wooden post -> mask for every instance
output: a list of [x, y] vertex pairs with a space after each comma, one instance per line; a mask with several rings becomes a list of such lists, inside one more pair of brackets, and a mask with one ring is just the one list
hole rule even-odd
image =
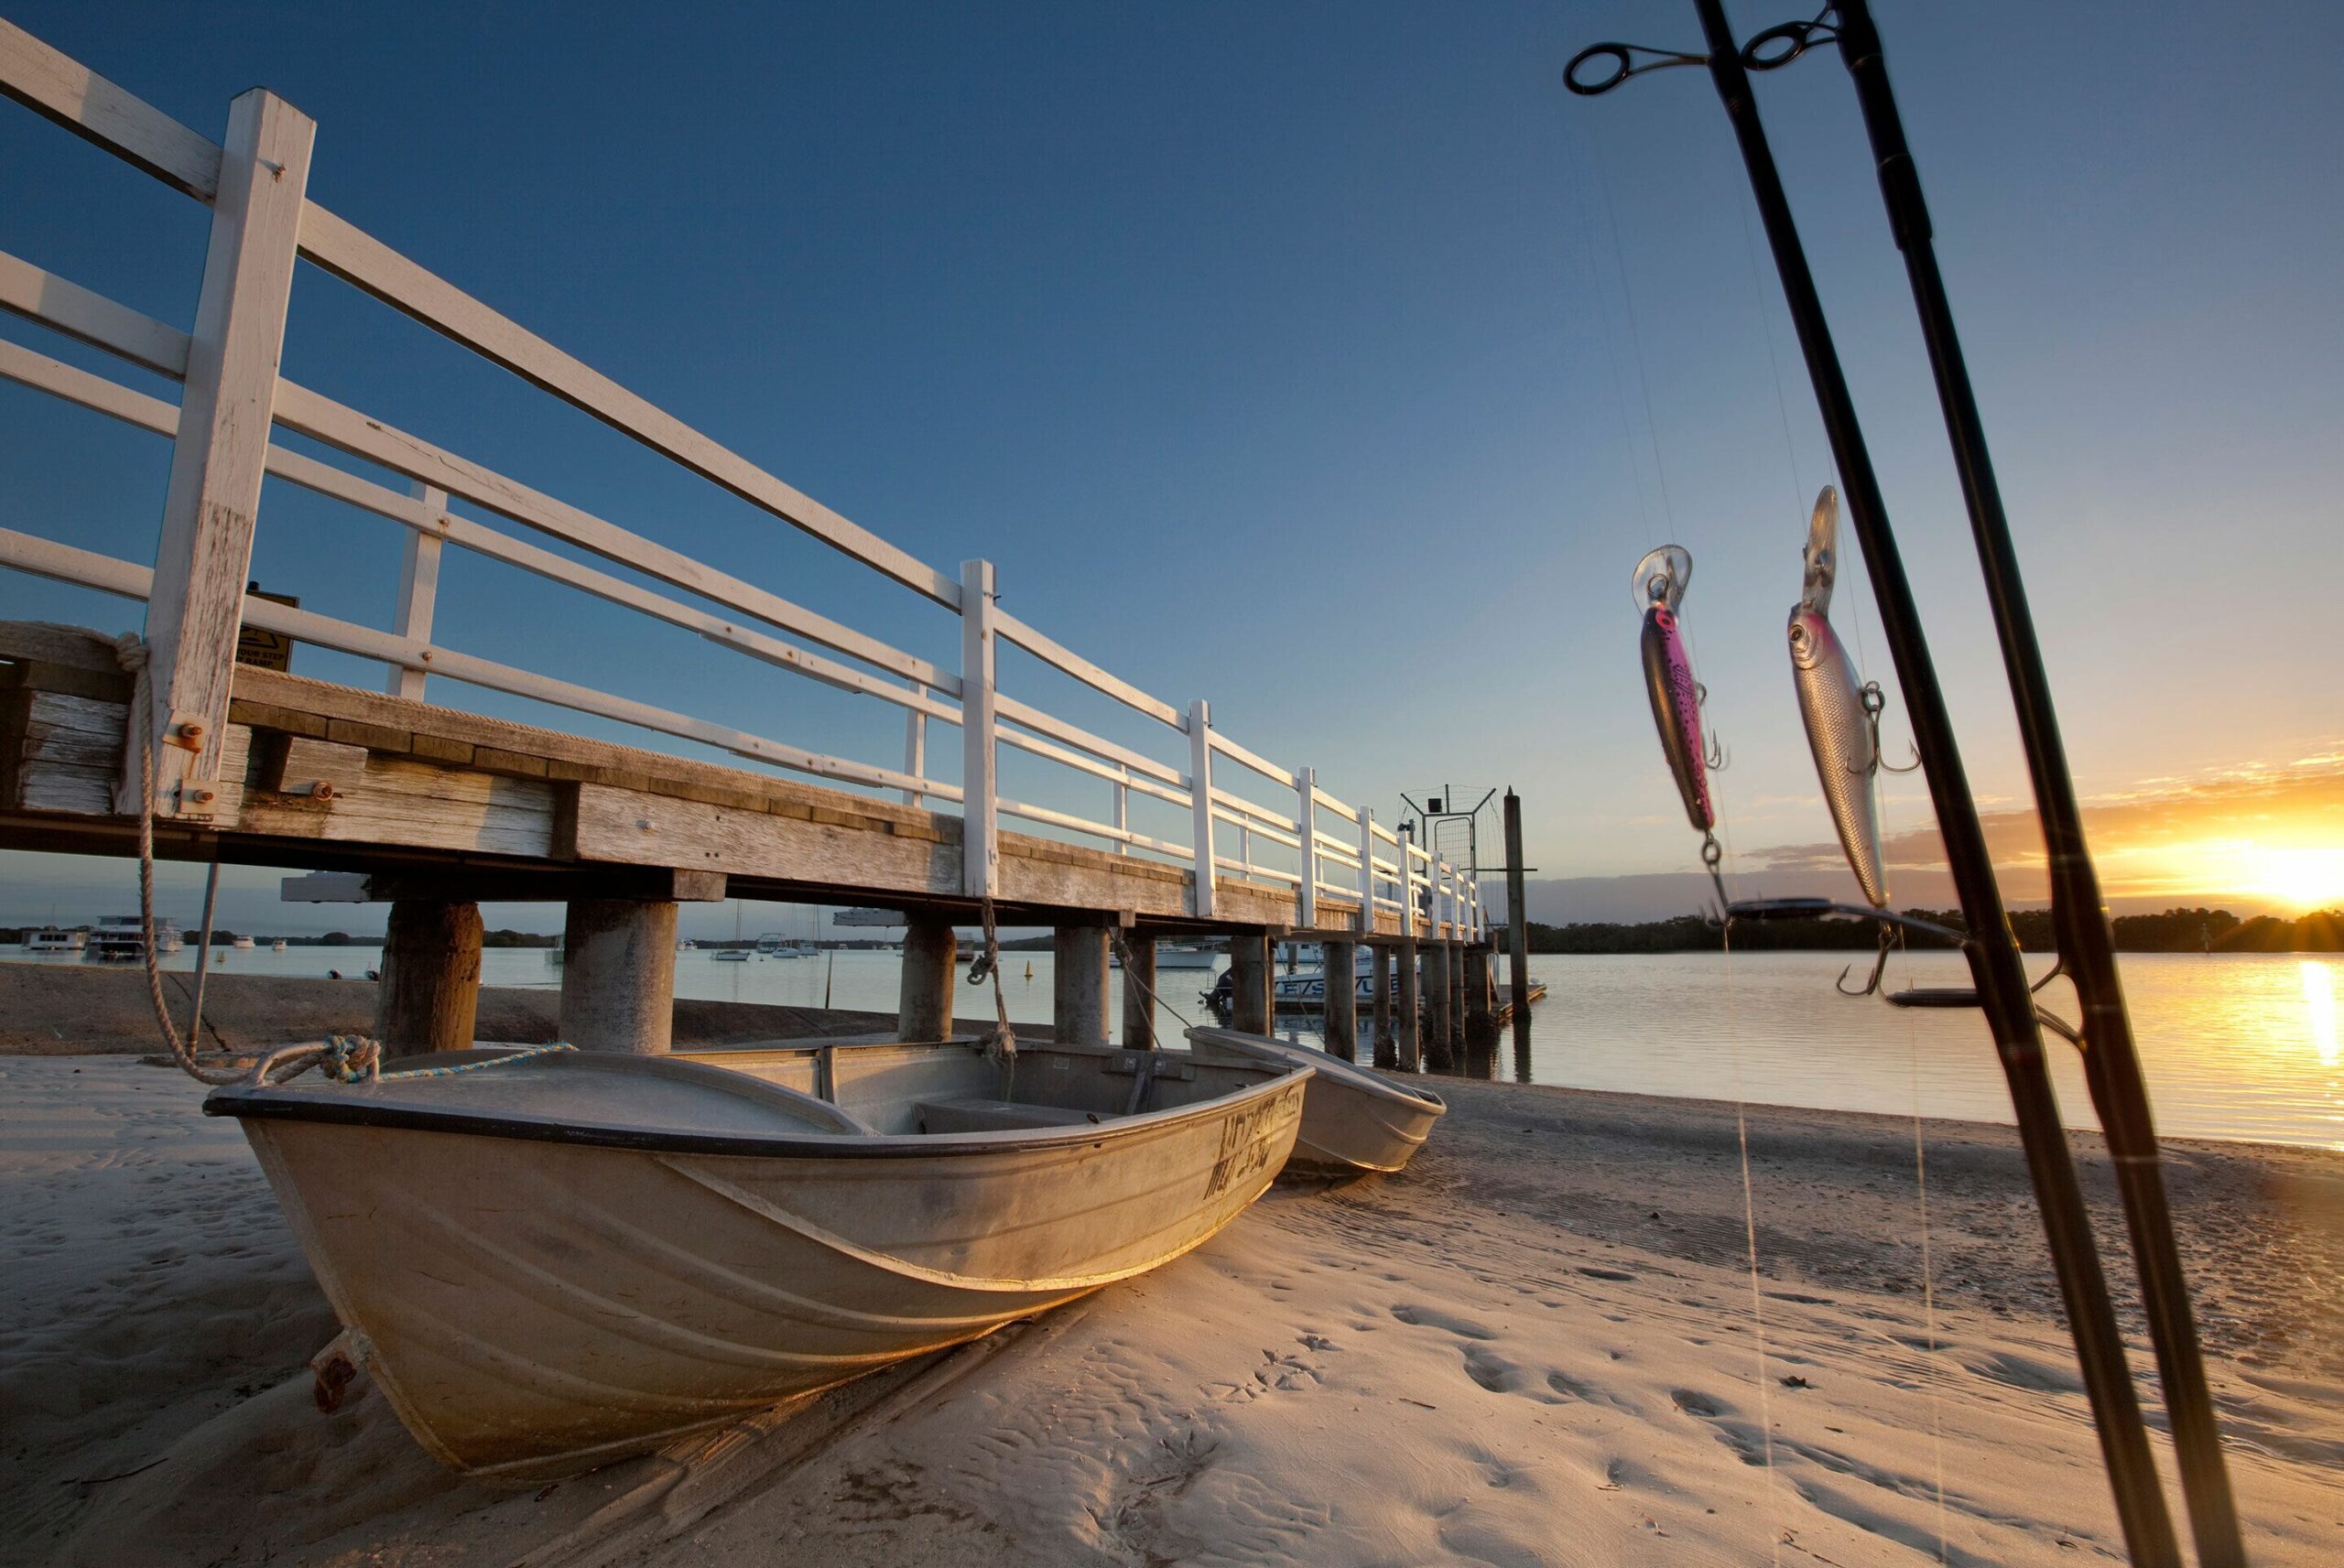
[[1450, 943], [1449, 962], [1451, 994], [1449, 1011], [1450, 1044], [1452, 1051], [1461, 1052], [1469, 1038], [1468, 1011], [1470, 1006], [1466, 970], [1470, 951], [1470, 946], [1461, 940]]
[[972, 898], [992, 898], [998, 885], [999, 856], [996, 803], [996, 593], [993, 564], [977, 558], [962, 563], [962, 626], [961, 693], [963, 743], [963, 891]]
[[392, 903], [383, 951], [374, 1029], [386, 1055], [399, 1056], [468, 1049], [474, 1044], [483, 929], [478, 905], [468, 902], [402, 899]]
[[1519, 1068], [1526, 1076], [1530, 1037], [1526, 892], [1520, 797], [1510, 787], [1504, 795], [1503, 808], [1508, 906], [1509, 980], [1512, 1004], [1511, 1029]]
[[1493, 1047], [1497, 1032], [1493, 1004], [1492, 951], [1486, 944], [1475, 943], [1465, 949], [1465, 989], [1466, 1043], [1470, 1050], [1485, 1053]]
[[1124, 935], [1122, 1044], [1128, 1049], [1155, 1049], [1157, 1045], [1151, 993], [1157, 989], [1156, 938], [1152, 933], [1133, 930]]
[[1398, 1070], [1413, 1073], [1420, 1070], [1422, 1065], [1421, 1028], [1423, 1000], [1420, 979], [1418, 943], [1413, 935], [1405, 935], [1398, 945], [1395, 958], [1399, 966], [1399, 990], [1395, 1041]]
[[[1130, 772], [1128, 765], [1117, 764], [1121, 776], [1113, 785], [1113, 827], [1120, 832], [1129, 832], [1129, 802], [1130, 791], [1128, 782]], [[1112, 842], [1112, 852], [1120, 856], [1129, 856], [1131, 848], [1128, 842], [1119, 838]]]
[[[308, 117], [266, 90], [253, 89], [232, 103], [145, 624], [152, 696], [152, 716], [132, 715], [132, 725], [146, 722], [146, 752], [153, 759], [154, 810], [163, 816], [209, 816], [216, 798], [234, 659], [270, 429], [288, 303], [315, 127]], [[139, 748], [125, 746], [122, 799], [139, 803]]]
[[1274, 971], [1269, 937], [1261, 930], [1233, 932], [1230, 938], [1232, 1003], [1231, 1027], [1243, 1032], [1270, 1035], [1274, 1031]]
[[1437, 1071], [1445, 1070], [1452, 1057], [1452, 1029], [1450, 1011], [1452, 989], [1450, 956], [1452, 945], [1436, 938], [1424, 944], [1420, 955], [1424, 971], [1422, 984], [1424, 1017], [1422, 1053], [1426, 1064]]
[[[426, 643], [430, 641], [442, 548], [440, 535], [407, 529], [393, 631], [397, 634]], [[385, 688], [387, 695], [417, 701], [424, 699], [427, 677], [425, 672], [396, 665], [391, 670]], [[435, 520], [445, 515], [449, 499], [445, 491], [415, 480], [409, 490], [433, 514]]]
[[[917, 708], [906, 708], [906, 712], [905, 762], [903, 772], [914, 778], [924, 778], [928, 714]], [[924, 792], [910, 787], [900, 792], [903, 804], [917, 807], [926, 797]], [[931, 689], [923, 683], [915, 680], [908, 683], [917, 696], [928, 697]]]
[[677, 903], [593, 898], [569, 903], [564, 935], [564, 961], [559, 1025], [561, 1038], [580, 1049], [648, 1054], [667, 1054], [671, 1048]]
[[907, 920], [899, 981], [898, 1038], [906, 1042], [930, 1042], [950, 1039], [952, 1033], [958, 935], [950, 920], [917, 915]]
[[1362, 807], [1359, 814], [1360, 907], [1358, 928], [1362, 935], [1373, 935], [1376, 933], [1375, 877], [1373, 858], [1376, 840], [1373, 829], [1373, 818], [1372, 809]]
[[1373, 1038], [1371, 1043], [1373, 1064], [1379, 1067], [1393, 1067], [1397, 1061], [1393, 1016], [1393, 949], [1379, 942], [1372, 948]]
[[1356, 963], [1358, 948], [1355, 942], [1329, 939], [1322, 946], [1322, 971], [1326, 978], [1323, 1033], [1328, 1053], [1346, 1061], [1357, 1060]]
[[1058, 925], [1054, 932], [1054, 990], [1053, 1039], [1058, 1044], [1105, 1045], [1109, 1044], [1108, 1015], [1109, 935], [1104, 925]]
[[1215, 857], [1211, 787], [1212, 766], [1209, 705], [1204, 698], [1193, 699], [1188, 713], [1190, 742], [1194, 880], [1190, 913], [1199, 918], [1209, 918], [1214, 911]]

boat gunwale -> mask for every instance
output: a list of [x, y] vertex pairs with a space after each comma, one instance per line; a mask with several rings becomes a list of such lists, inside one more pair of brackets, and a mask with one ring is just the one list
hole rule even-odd
[[204, 1115], [400, 1129], [653, 1153], [787, 1158], [910, 1159], [925, 1156], [959, 1157], [1068, 1149], [1098, 1143], [1101, 1137], [1218, 1117], [1289, 1087], [1301, 1088], [1316, 1072], [1309, 1064], [1297, 1063], [1255, 1083], [1198, 1103], [1129, 1116], [1115, 1116], [1080, 1126], [932, 1134], [783, 1132], [752, 1135], [561, 1121], [552, 1118], [392, 1105], [303, 1090], [235, 1085], [214, 1089], [201, 1104]]
[[[1221, 1048], [1260, 1064], [1269, 1054], [1325, 1077], [1328, 1082], [1379, 1098], [1388, 1098], [1422, 1108], [1430, 1108], [1437, 1117], [1449, 1110], [1445, 1098], [1433, 1090], [1394, 1082], [1381, 1073], [1329, 1053], [1271, 1037], [1217, 1026], [1195, 1026], [1184, 1032], [1192, 1044], [1216, 1043], [1198, 1041], [1199, 1034], [1235, 1035], [1274, 1048], [1254, 1055], [1234, 1045], [1222, 1044]], [[1329, 1066], [1322, 1069], [1318, 1064], [1295, 1059], [1304, 1053], [1326, 1056]]]

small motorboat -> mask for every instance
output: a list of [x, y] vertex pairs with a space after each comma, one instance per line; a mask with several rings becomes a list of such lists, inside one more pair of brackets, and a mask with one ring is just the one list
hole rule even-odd
[[752, 956], [750, 950], [740, 948], [721, 948], [713, 951], [711, 956], [714, 962], [745, 963], [749, 961]]
[[971, 1044], [881, 1044], [652, 1056], [486, 1048], [428, 1057], [372, 1081], [225, 1087], [205, 1099], [206, 1113], [238, 1117], [345, 1332], [319, 1361], [321, 1395], [363, 1366], [424, 1449], [462, 1473], [508, 1484], [551, 1479], [648, 1450], [920, 1354], [964, 1342], [1180, 1257], [1242, 1215], [1285, 1165], [1302, 1119], [1310, 1065], [1041, 1044], [997, 1065]]
[[1186, 1032], [1193, 1054], [1200, 1060], [1245, 1061], [1267, 1067], [1281, 1064], [1312, 1068], [1301, 1126], [1288, 1165], [1300, 1173], [1340, 1175], [1399, 1171], [1423, 1144], [1447, 1105], [1432, 1090], [1393, 1079], [1319, 1050], [1258, 1034], [1217, 1027], [1194, 1027]]

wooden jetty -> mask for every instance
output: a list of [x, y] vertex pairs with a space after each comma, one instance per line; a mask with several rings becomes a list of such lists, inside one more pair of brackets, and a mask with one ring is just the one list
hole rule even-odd
[[[315, 124], [266, 89], [235, 99], [218, 144], [1, 20], [0, 93], [212, 210], [202, 286], [190, 329], [158, 320], [0, 252], [0, 308], [181, 386], [176, 403], [12, 343], [0, 342], [0, 376], [173, 443], [155, 559], [125, 561], [56, 539], [0, 528], [0, 566], [145, 602], [145, 633], [127, 656], [97, 633], [41, 623], [0, 624], [0, 847], [131, 855], [147, 819], [157, 856], [317, 869], [288, 893], [390, 902], [383, 1034], [395, 1052], [470, 1044], [483, 899], [565, 902], [562, 1031], [582, 1048], [665, 1050], [678, 903], [738, 895], [900, 909], [906, 919], [901, 1029], [931, 1039], [952, 1015], [954, 927], [983, 917], [1058, 931], [1057, 1039], [1103, 1042], [1111, 946], [1125, 946], [1125, 1044], [1151, 1045], [1154, 937], [1227, 933], [1239, 979], [1236, 1027], [1267, 1026], [1274, 939], [1315, 939], [1343, 973], [1362, 943], [1394, 950], [1410, 1000], [1396, 1031], [1403, 1060], [1417, 1060], [1419, 968], [1436, 1043], [1491, 1011], [1486, 911], [1478, 879], [1320, 787], [1315, 770], [1270, 759], [1214, 728], [1210, 703], [1149, 694], [1001, 607], [994, 564], [973, 557], [949, 573], [884, 540], [597, 372], [308, 197]], [[278, 374], [297, 260], [373, 297], [958, 619], [958, 665], [927, 659]], [[883, 761], [843, 757], [446, 646], [432, 632], [438, 584], [464, 554], [482, 556], [706, 640], [719, 677], [761, 665], [900, 711], [903, 750]], [[265, 476], [334, 500], [407, 530], [389, 625], [366, 626], [245, 591]], [[1003, 688], [996, 660], [1004, 643], [1145, 721], [1156, 749], [1112, 740]], [[450, 680], [642, 731], [637, 746], [470, 713], [434, 700]], [[240, 639], [334, 649], [385, 666], [384, 688], [368, 691], [237, 661]], [[1055, 805], [1002, 793], [1003, 747], [1058, 770]], [[932, 774], [927, 748], [936, 725], [960, 730], [956, 778]], [[1134, 827], [1135, 801], [1186, 823], [1186, 835]], [[540, 535], [623, 568], [622, 576], [529, 541]], [[1339, 1007], [1329, 1045], [1351, 1054], [1356, 1029]], [[681, 741], [723, 762], [651, 749]]]

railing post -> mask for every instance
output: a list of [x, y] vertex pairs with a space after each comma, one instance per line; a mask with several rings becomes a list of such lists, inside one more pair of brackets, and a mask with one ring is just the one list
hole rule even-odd
[[[916, 778], [925, 778], [925, 751], [928, 714], [917, 708], [907, 708], [906, 714], [905, 760], [903, 772]], [[924, 792], [908, 788], [901, 792], [903, 804], [917, 807], [926, 797]], [[912, 681], [909, 686], [916, 696], [924, 697], [930, 695], [929, 688], [921, 682]]]
[[[153, 758], [154, 809], [159, 815], [209, 816], [217, 781], [298, 238], [315, 129], [312, 120], [266, 91], [254, 88], [232, 103], [146, 622], [152, 712], [130, 721], [146, 724], [146, 754]], [[138, 748], [125, 747], [124, 800], [138, 801]]]
[[[399, 634], [424, 643], [430, 641], [442, 547], [440, 534], [409, 530], [405, 545], [394, 630]], [[387, 696], [419, 701], [425, 697], [426, 672], [395, 665], [385, 687]], [[411, 481], [410, 492], [431, 514], [435, 524], [445, 515], [448, 501], [447, 492], [419, 481]]]
[[973, 898], [990, 898], [996, 892], [999, 867], [996, 803], [996, 603], [994, 567], [989, 560], [963, 561], [961, 581], [962, 648], [963, 816], [964, 892]]
[[[1118, 770], [1122, 776], [1113, 785], [1113, 825], [1119, 832], [1129, 833], [1129, 784], [1130, 768], [1125, 764], [1118, 764]], [[1113, 843], [1113, 853], [1128, 856], [1132, 848], [1128, 842], [1119, 839]]]
[[1202, 698], [1193, 699], [1188, 711], [1195, 869], [1191, 914], [1198, 918], [1210, 918], [1214, 913], [1214, 857], [1209, 702]]
[[1297, 925], [1304, 928], [1315, 928], [1318, 872], [1316, 840], [1317, 792], [1315, 769], [1305, 767], [1297, 770], [1293, 782], [1299, 800], [1297, 836], [1300, 841], [1300, 881], [1297, 893]]
[[1416, 931], [1411, 850], [1412, 827], [1404, 822], [1395, 834], [1395, 860], [1398, 875], [1397, 897], [1400, 907], [1401, 935], [1413, 936]]
[[1373, 818], [1372, 809], [1362, 806], [1360, 810], [1360, 932], [1373, 935], [1375, 931], [1375, 892]]

